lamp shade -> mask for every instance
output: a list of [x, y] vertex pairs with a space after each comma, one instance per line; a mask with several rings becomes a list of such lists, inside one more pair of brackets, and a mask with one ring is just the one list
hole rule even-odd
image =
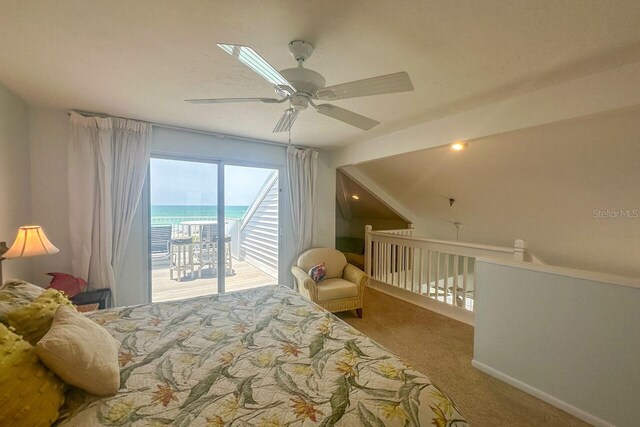
[[16, 238], [13, 244], [3, 256], [5, 259], [24, 257], [55, 254], [60, 250], [49, 241], [41, 227], [36, 225], [37, 226], [23, 226], [19, 228]]

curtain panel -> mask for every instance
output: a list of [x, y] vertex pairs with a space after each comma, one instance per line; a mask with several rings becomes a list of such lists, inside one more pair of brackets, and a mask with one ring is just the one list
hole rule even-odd
[[70, 120], [69, 168], [68, 185], [71, 210], [69, 216], [71, 240], [72, 269], [75, 276], [86, 279], [91, 289], [111, 287], [113, 297], [116, 302], [116, 281], [122, 269], [128, 238], [134, 215], [139, 203], [150, 158], [152, 129], [151, 124], [126, 119], [114, 118], [85, 117], [76, 113], [71, 113]]
[[315, 210], [315, 202], [317, 174], [317, 167], [318, 151], [310, 148], [297, 148], [290, 145], [287, 150], [287, 172], [290, 190], [291, 211], [293, 234], [296, 252], [296, 261], [298, 256], [305, 250], [311, 247], [313, 236], [313, 218]]

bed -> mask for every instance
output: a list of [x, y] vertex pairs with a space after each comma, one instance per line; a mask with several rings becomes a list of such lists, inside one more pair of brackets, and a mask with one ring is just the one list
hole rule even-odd
[[345, 425], [386, 426], [467, 426], [453, 402], [423, 375], [404, 364], [382, 347], [333, 315], [284, 286], [267, 286], [261, 288], [187, 300], [104, 310], [88, 315], [106, 328], [122, 343], [120, 350], [121, 388], [114, 397], [94, 397], [75, 390], [69, 393], [57, 426], [234, 426]]

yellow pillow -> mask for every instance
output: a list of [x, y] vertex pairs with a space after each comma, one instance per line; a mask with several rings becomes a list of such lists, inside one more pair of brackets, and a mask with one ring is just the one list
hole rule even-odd
[[31, 302], [44, 292], [44, 289], [32, 284], [18, 280], [8, 280], [0, 288], [0, 322], [7, 324], [6, 316], [12, 311], [30, 303]]
[[48, 289], [39, 296], [32, 302], [7, 314], [7, 319], [10, 326], [14, 328], [17, 334], [21, 335], [34, 346], [48, 331], [56, 311], [60, 305], [67, 305], [73, 308], [73, 305], [63, 294], [56, 290], [52, 289]]
[[49, 426], [58, 418], [58, 411], [64, 400], [64, 384], [39, 361], [35, 348], [0, 323], [0, 380], [0, 426], [29, 427]]
[[93, 394], [103, 396], [116, 394], [120, 385], [120, 372], [118, 358], [120, 343], [104, 328], [85, 316], [66, 306], [60, 306], [55, 315], [50, 329], [47, 333], [36, 345], [37, 354], [45, 365], [67, 383]]

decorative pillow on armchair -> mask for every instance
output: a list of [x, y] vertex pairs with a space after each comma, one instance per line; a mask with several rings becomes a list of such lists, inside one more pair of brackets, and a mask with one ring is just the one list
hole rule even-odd
[[326, 275], [326, 264], [323, 262], [311, 268], [308, 273], [309, 277], [317, 283], [324, 279]]
[[83, 291], [87, 284], [86, 281], [80, 278], [77, 278], [69, 274], [63, 273], [46, 273], [53, 277], [47, 289], [53, 289], [64, 292], [68, 298], [72, 298], [78, 294]]

